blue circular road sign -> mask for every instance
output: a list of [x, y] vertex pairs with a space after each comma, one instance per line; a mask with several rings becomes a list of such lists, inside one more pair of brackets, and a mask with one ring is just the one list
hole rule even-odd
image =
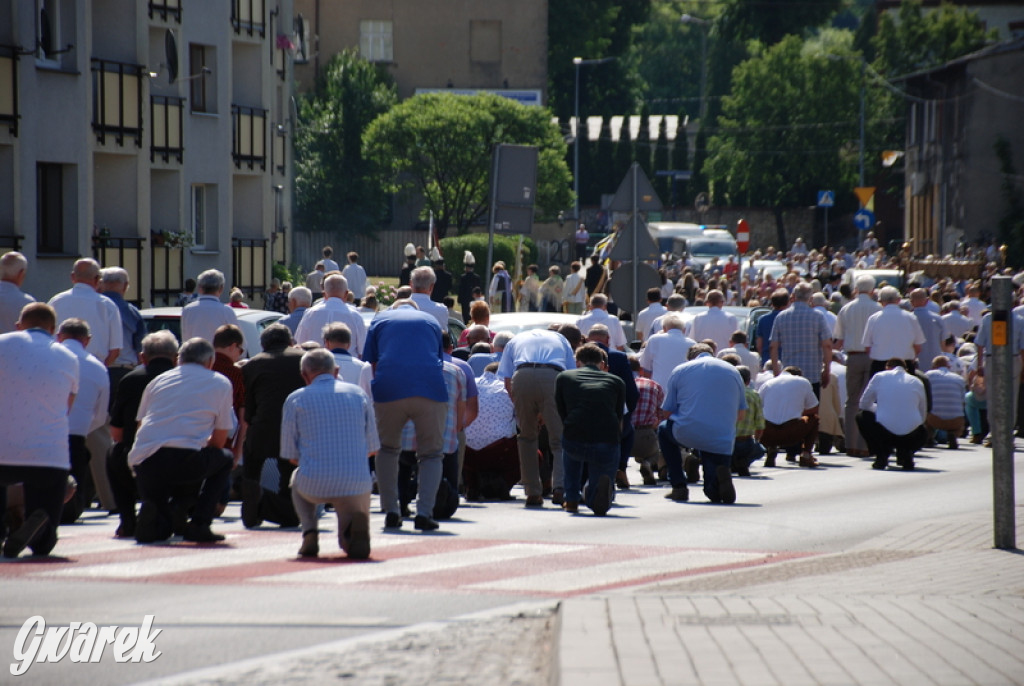
[[855, 225], [859, 231], [867, 231], [873, 228], [876, 222], [875, 215], [872, 211], [864, 208], [862, 208], [855, 213], [853, 220]]

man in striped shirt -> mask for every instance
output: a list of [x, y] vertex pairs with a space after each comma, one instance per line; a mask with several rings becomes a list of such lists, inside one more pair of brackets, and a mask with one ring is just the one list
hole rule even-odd
[[963, 431], [965, 423], [965, 405], [966, 383], [962, 376], [951, 371], [949, 367], [949, 359], [943, 355], [937, 355], [931, 362], [932, 369], [925, 374], [931, 384], [932, 406], [926, 417], [926, 425], [929, 431], [941, 430], [946, 432], [948, 448], [953, 449], [959, 448], [957, 438]]

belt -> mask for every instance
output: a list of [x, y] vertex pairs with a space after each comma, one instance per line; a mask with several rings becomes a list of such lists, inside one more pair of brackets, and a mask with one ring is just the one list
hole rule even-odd
[[136, 365], [126, 364], [116, 364], [110, 366], [109, 369], [125, 369], [132, 370], [136, 368]]
[[740, 440], [746, 440], [753, 439], [753, 435], [739, 435], [735, 437], [735, 440], [739, 441]]
[[563, 368], [554, 364], [546, 363], [522, 363], [517, 366], [516, 369], [517, 370], [525, 368], [547, 368], [555, 370], [559, 372], [564, 371]]
[[866, 351], [861, 350], [863, 351], [846, 351], [847, 356], [848, 355], [861, 355], [866, 354]]

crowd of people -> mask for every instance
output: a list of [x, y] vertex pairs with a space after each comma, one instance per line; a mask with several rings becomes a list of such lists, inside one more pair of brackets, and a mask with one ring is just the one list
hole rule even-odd
[[[150, 544], [178, 536], [195, 543], [215, 543], [225, 538], [211, 528], [232, 498], [240, 500], [242, 524], [251, 529], [268, 522], [301, 530], [300, 556], [317, 557], [322, 512], [334, 510], [339, 547], [355, 560], [370, 556], [371, 493], [377, 491], [385, 529], [437, 530], [463, 501], [511, 500], [513, 487], [521, 484], [527, 509], [552, 504], [576, 515], [583, 505], [598, 516], [608, 514], [618, 489], [631, 488], [626, 467], [634, 458], [646, 486], [666, 485], [666, 498], [687, 502], [691, 485], [699, 482], [711, 503], [734, 504], [737, 484], [763, 458], [763, 469], [778, 468], [778, 453], [799, 468], [813, 469], [833, 450], [870, 460], [873, 469], [914, 469], [916, 452], [939, 443], [955, 450], [963, 437], [980, 444], [987, 434], [985, 385], [993, 344], [986, 279], [941, 278], [900, 290], [863, 272], [844, 280], [846, 270], [889, 267], [894, 260], [868, 238], [859, 251], [808, 250], [800, 239], [785, 254], [770, 248], [754, 256], [786, 263], [781, 278], [728, 261], [701, 271], [680, 263], [661, 267], [663, 285], [646, 292], [647, 306], [634, 317], [619, 311], [603, 290], [612, 266], [595, 254], [586, 270], [575, 260], [566, 279], [554, 265], [543, 282], [535, 265], [515, 284], [503, 263], [494, 263], [486, 289], [469, 252], [458, 280], [446, 272], [438, 252], [408, 246], [399, 286], [384, 308], [353, 252], [342, 270], [328, 247], [304, 285], [272, 284], [265, 305], [287, 315], [261, 332], [262, 352], [245, 360], [245, 342], [219, 270], [201, 272], [182, 295], [181, 342], [169, 330], [148, 333], [139, 311], [124, 298], [129, 285], [126, 271], [81, 258], [71, 270], [72, 287], [42, 304], [21, 290], [29, 262], [15, 251], [0, 258], [0, 410], [10, 423], [0, 461], [0, 538], [5, 556], [50, 554], [60, 526], [73, 522], [96, 503], [120, 518], [116, 536]], [[515, 309], [579, 314], [575, 321], [516, 333], [490, 331], [490, 314]], [[1024, 352], [1023, 304], [1013, 312], [1014, 391], [1017, 398]], [[726, 304], [770, 306], [750, 338]], [[453, 314], [468, 325], [454, 341], [448, 329]], [[1014, 276], [1021, 297], [1024, 275]], [[706, 306], [691, 318], [685, 309]]]

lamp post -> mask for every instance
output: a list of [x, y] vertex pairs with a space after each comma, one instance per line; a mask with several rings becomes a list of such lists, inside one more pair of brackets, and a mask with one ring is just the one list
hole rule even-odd
[[680, 17], [680, 21], [685, 24], [693, 24], [701, 27], [701, 47], [702, 59], [701, 74], [700, 97], [700, 117], [701, 125], [703, 126], [706, 114], [707, 102], [707, 49], [708, 35], [712, 22], [689, 14], [684, 14]]
[[575, 72], [574, 129], [574, 163], [573, 168], [575, 203], [574, 219], [578, 221], [580, 216], [579, 183], [579, 149], [580, 107], [579, 103], [580, 95], [580, 67], [584, 65], [595, 65], [613, 61], [616, 57], [610, 57], [595, 59], [585, 59], [578, 57], [574, 57]]

